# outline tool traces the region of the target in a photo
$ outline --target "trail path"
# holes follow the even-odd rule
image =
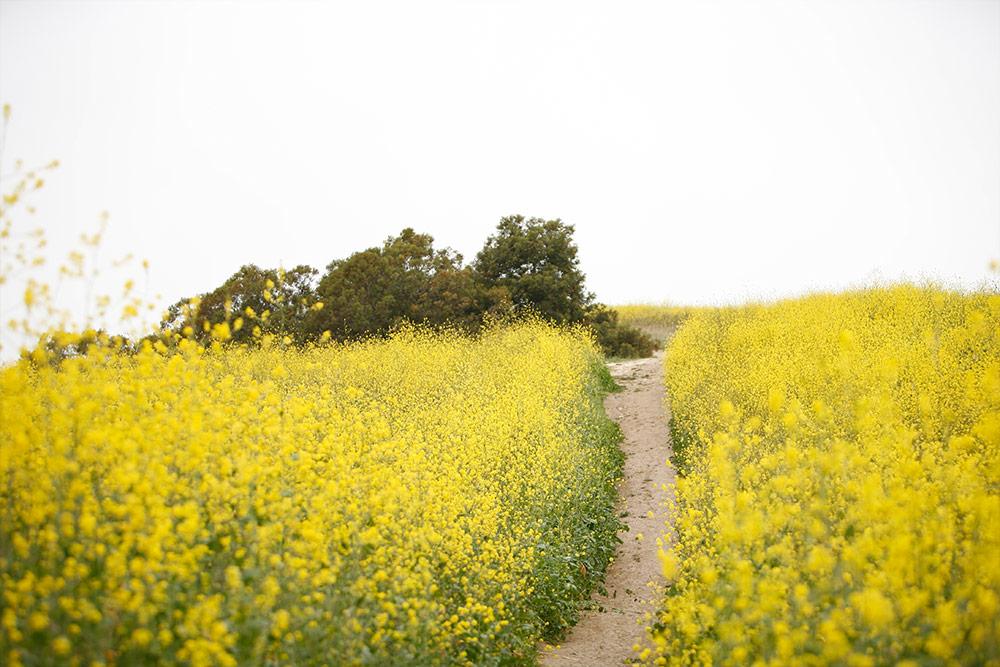
[[[619,511],[628,515],[623,517],[630,530],[619,534],[623,541],[606,575],[605,584],[608,595],[595,594],[592,599],[597,608],[583,612],[580,620],[560,647],[541,654],[540,663],[546,666],[580,666],[613,667],[629,662],[635,657],[632,648],[635,643],[643,643],[643,613],[653,610],[649,583],[661,579],[656,540],[663,532],[664,504],[673,492],[675,473],[666,461],[671,454],[664,402],[662,352],[653,357],[610,364],[611,373],[623,390],[607,396],[605,406],[607,414],[620,425],[624,436],[622,447],[625,454],[624,476],[619,488]]]

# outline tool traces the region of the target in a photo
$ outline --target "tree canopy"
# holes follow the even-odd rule
[[[321,277],[316,269],[303,265],[288,271],[245,265],[218,288],[195,299],[183,299],[170,307],[162,325],[169,330],[184,331],[204,341],[214,335],[212,326],[226,322],[228,339],[238,342],[252,341],[265,334],[285,336],[299,343],[329,336],[341,341],[383,334],[405,322],[454,327],[475,333],[490,317],[532,313],[558,323],[580,323],[589,326],[607,355],[641,356],[650,354],[655,343],[639,331],[619,324],[616,312],[594,301],[594,296],[585,290],[585,277],[580,268],[573,226],[554,220],[511,215],[503,218],[470,265],[464,265],[462,256],[451,248],[434,248],[434,238],[407,228],[376,246],[330,262]]]
[[[558,323],[577,322],[582,320],[593,300],[593,295],[584,290],[585,276],[579,267],[578,250],[573,238],[574,227],[558,220],[549,220],[513,215],[501,219],[494,234],[488,238],[483,248],[477,255],[473,267],[479,284],[506,289],[515,307],[531,308],[541,315]]]
[[[186,327],[191,326],[193,337],[203,340],[210,338],[212,325],[224,322],[232,322],[230,339],[237,342],[251,341],[255,332],[289,336],[298,341],[304,341],[306,316],[315,305],[316,297],[313,287],[318,270],[302,264],[290,270],[263,269],[251,263],[242,267],[217,288],[194,299],[182,299],[169,307],[160,327],[179,332]]]
[[[471,269],[463,266],[461,255],[449,248],[435,249],[431,235],[417,233],[411,228],[406,228],[397,236],[388,238],[381,247],[370,248],[329,264],[317,287],[317,296],[324,304],[323,310],[312,313],[307,329],[314,335],[328,329],[338,340],[386,332],[405,321],[422,322],[438,325],[449,323],[464,327],[474,326],[479,322],[482,303]]]

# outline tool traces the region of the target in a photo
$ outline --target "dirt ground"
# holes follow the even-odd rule
[[[673,493],[675,475],[667,460],[671,453],[664,400],[662,352],[651,358],[618,362],[609,366],[612,374],[624,390],[608,396],[605,401],[606,413],[621,426],[624,437],[622,448],[626,456],[623,479],[619,488],[622,519],[630,529],[619,534],[623,541],[604,581],[608,595],[595,594],[592,599],[595,609],[584,611],[579,622],[560,646],[541,652],[540,663],[547,666],[591,666],[610,667],[630,662],[635,656],[632,646],[641,642],[644,635],[643,613],[655,609],[655,599],[649,583],[661,581],[656,539],[664,533],[665,504]]]

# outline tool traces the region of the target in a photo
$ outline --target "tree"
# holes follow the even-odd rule
[[[405,321],[438,325],[447,323],[471,330],[478,326],[485,300],[477,286],[472,270],[462,266],[462,256],[449,248],[434,250],[432,236],[418,233],[407,227],[397,237],[388,237],[381,247],[370,248],[329,264],[317,288],[318,297],[325,305],[322,311],[311,313],[307,328],[314,335],[328,329],[334,337],[341,340],[385,333]]]
[[[516,215],[502,218],[494,235],[490,236],[473,264],[480,287],[506,291],[515,307],[529,308],[558,323],[584,323],[593,331],[597,342],[606,355],[623,357],[648,356],[655,348],[655,341],[639,330],[620,324],[616,311],[594,301],[594,296],[584,289],[585,276],[579,267],[577,247],[573,239],[574,227],[558,220],[547,220]]]
[[[477,281],[484,289],[503,288],[516,308],[529,308],[558,323],[577,322],[582,320],[593,301],[593,295],[584,290],[584,275],[579,267],[578,250],[573,238],[574,226],[562,223],[560,219],[550,220],[513,215],[502,218],[495,233],[488,238],[482,250],[478,253],[473,266]]]
[[[519,309],[533,311],[557,323],[581,323],[590,327],[608,356],[642,356],[650,353],[655,343],[640,331],[619,324],[616,312],[594,302],[593,295],[585,291],[571,224],[519,216],[504,217],[470,266],[464,266],[462,256],[450,248],[434,249],[432,236],[406,228],[377,246],[331,262],[316,285],[317,270],[303,265],[286,272],[246,264],[219,287],[195,300],[181,300],[170,307],[161,327],[207,342],[222,333],[234,342],[253,342],[261,333],[288,337],[299,343],[321,338],[327,331],[339,341],[384,334],[404,322],[454,327],[474,334],[488,317],[504,317]]]
[[[258,332],[291,337],[298,342],[304,340],[306,316],[316,304],[316,296],[313,287],[317,270],[306,265],[300,265],[288,271],[264,269],[250,263],[242,267],[215,290],[202,295],[192,303],[192,299],[182,299],[168,308],[167,315],[161,324],[162,328],[178,332],[190,325],[194,337],[205,342],[211,337],[211,326],[226,322],[230,323],[231,340],[238,342],[253,341],[255,328],[260,327]]]

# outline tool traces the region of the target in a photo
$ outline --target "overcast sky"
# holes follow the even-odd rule
[[[604,302],[726,303],[906,277],[975,285],[987,277],[989,260],[1000,257],[1000,2],[695,2],[227,3],[87,2],[0,3],[0,99],[13,107],[3,171],[19,156],[32,163],[59,157],[62,165],[35,203],[59,253],[105,209],[112,215],[105,256],[134,252],[152,262],[151,285],[167,302],[215,287],[242,264],[323,266],[411,226],[471,258],[503,214],[520,213],[573,223],[590,289]]]

